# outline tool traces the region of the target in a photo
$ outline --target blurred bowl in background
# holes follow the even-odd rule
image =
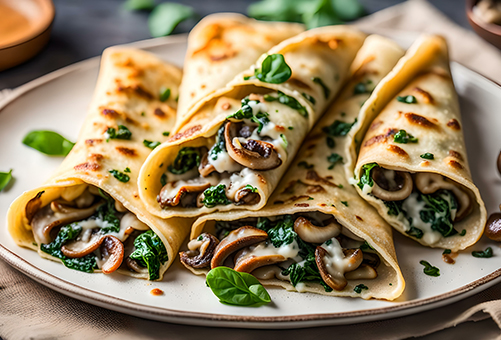
[[[0,71],[4,70],[22,63],[33,57],[45,46],[49,39],[51,28],[55,15],[55,9],[52,0],[0,0]]]
[[[494,24],[485,22],[474,13],[473,8],[480,0],[466,0],[466,13],[470,24],[474,31],[481,37],[495,46],[501,49],[501,25]]]

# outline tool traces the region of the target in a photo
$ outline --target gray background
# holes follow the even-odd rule
[[[54,0],[56,11],[56,17],[54,23],[50,42],[42,52],[30,61],[6,71],[0,72],[0,89],[16,87],[52,71],[84,59],[100,55],[105,48],[114,45],[150,38],[147,23],[148,12],[130,12],[122,8],[124,0]],[[175,1],[194,7],[199,14],[203,16],[215,12],[237,12],[246,13],[246,8],[253,0],[187,0]],[[435,6],[443,12],[455,22],[464,27],[469,28],[465,12],[465,5],[464,0],[428,0]],[[368,14],[404,1],[400,0],[360,0]],[[196,22],[191,21],[183,23],[177,27],[174,33],[187,33]]]

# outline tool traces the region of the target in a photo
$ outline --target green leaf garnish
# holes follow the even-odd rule
[[[66,156],[71,150],[75,144],[63,137],[59,134],[55,132],[51,131],[43,130],[36,130],[28,133],[23,139],[22,143],[43,153],[48,155],[59,156]]]
[[[196,14],[192,7],[183,5],[178,3],[173,3],[165,2],[155,7],[155,8],[151,13],[148,19],[148,24],[150,32],[153,37],[159,37],[166,36],[172,33],[172,32],[179,23],[196,16]]]
[[[317,77],[313,77],[312,80],[315,83],[321,86],[323,90],[324,94],[324,96],[326,99],[328,98],[330,94],[330,90],[324,83],[321,78]]]
[[[107,171],[112,174],[115,178],[121,182],[125,183],[129,181],[130,179],[130,177],[126,174],[114,169]]]
[[[13,172],[12,168],[9,172],[0,172],[0,191],[2,191],[8,184],[12,178],[12,170]]]
[[[168,171],[174,174],[183,174],[192,169],[199,166],[201,159],[200,152],[198,148],[189,147],[185,147],[180,150],[173,163],[168,166]]]
[[[310,169],[314,167],[314,164],[310,164],[305,161],[302,161],[297,164],[298,167],[304,167],[306,169]]]
[[[491,247],[487,247],[484,251],[472,251],[472,256],[479,258],[489,258],[493,256],[493,251]]]
[[[316,101],[314,97],[306,93],[302,93],[302,96],[314,105],[316,104]]]
[[[425,153],[419,156],[424,159],[432,160],[434,159],[434,155],[431,153]]]
[[[406,95],[408,96],[397,96],[397,101],[408,104],[416,104],[417,102],[417,100],[415,96],[411,95]]]
[[[130,140],[132,135],[131,131],[125,126],[123,125],[118,125],[118,131],[114,128],[108,128],[105,134],[107,139],[115,139]]]
[[[407,144],[408,143],[418,143],[418,138],[415,138],[413,135],[409,134],[404,130],[399,130],[394,136],[394,142],[397,143]]]
[[[262,63],[261,69],[256,69],[254,74],[257,79],[263,82],[275,84],[283,83],[288,80],[291,76],[292,72],[289,66],[285,61],[284,56],[280,54],[273,54],[267,56]]]
[[[322,129],[324,132],[331,136],[337,137],[340,136],[345,136],[348,134],[352,127],[357,121],[356,117],[353,123],[348,123],[337,120],[336,120],[330,125],[323,128]]]
[[[341,201],[341,203],[347,207],[349,206],[347,201]]]
[[[432,266],[429,262],[422,260],[421,259],[420,264],[424,266],[423,272],[427,275],[430,276],[436,277],[440,276],[440,272],[439,268]]]
[[[155,6],[155,2],[152,0],[127,0],[124,4],[124,8],[127,10],[134,11],[138,11],[143,10],[148,11],[153,10]]]
[[[442,254],[444,255],[447,254],[451,254],[451,249],[445,249]]]
[[[242,190],[248,190],[252,193],[254,193],[258,192],[258,189],[249,184],[248,184],[242,188],[244,189]]]
[[[328,162],[332,164],[328,167],[329,170],[333,169],[336,164],[343,161],[343,157],[336,153],[332,153],[331,155],[327,157]]]
[[[134,250],[129,257],[137,262],[140,266],[148,268],[149,280],[157,280],[160,276],[160,268],[168,259],[168,255],[165,247],[160,237],[151,230],[148,230],[137,237],[134,241]]]
[[[233,203],[226,197],[226,185],[222,184],[218,184],[220,185],[208,187],[203,193],[204,197],[202,202],[206,207],[210,208],[214,207],[218,205],[227,205]]]
[[[366,285],[362,284],[360,284],[355,287],[354,286],[354,291],[359,294],[363,291],[361,290],[367,290],[369,289]]]
[[[274,97],[268,94],[264,95],[264,100],[269,102],[278,100],[280,103],[290,107],[291,108],[298,111],[300,115],[304,117],[308,117],[308,113],[305,107],[299,103],[296,99],[292,97],[287,95],[280,91],[278,91],[278,97]]]
[[[162,187],[166,185],[167,183],[167,176],[165,173],[161,175],[160,182],[162,186]]]
[[[371,176],[371,170],[375,167],[376,167],[380,166],[376,163],[370,163],[362,166],[362,174],[360,178],[360,180],[357,184],[360,189],[363,190],[364,186],[367,185],[371,187],[373,187],[374,184],[373,180]]]
[[[154,149],[161,144],[161,142],[155,141],[143,140],[143,144],[147,147],[153,150]]]
[[[247,273],[241,273],[227,267],[221,266],[213,269],[208,272],[206,278],[207,285],[222,303],[239,306],[246,306],[266,304],[272,301],[267,291],[255,277]]]
[[[170,134],[170,132],[166,131],[161,134],[164,136],[169,136]]]
[[[161,102],[164,102],[168,100],[171,94],[171,92],[170,88],[162,88],[160,91],[160,96],[159,98]]]
[[[128,167],[127,166],[124,170],[125,173],[131,173],[131,169]]]

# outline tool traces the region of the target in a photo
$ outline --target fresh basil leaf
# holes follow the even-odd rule
[[[485,251],[472,251],[472,256],[479,258],[489,258],[493,256],[493,251],[491,247],[489,247],[484,250]]]
[[[183,174],[192,169],[200,165],[201,157],[200,152],[198,148],[188,147],[183,147],[179,152],[172,164],[168,166],[168,171],[174,174]]]
[[[137,11],[144,10],[149,11],[153,10],[155,6],[155,2],[152,0],[127,0],[124,4],[124,8],[127,10],[133,11]]]
[[[126,174],[114,169],[107,171],[112,174],[115,178],[121,182],[126,183],[130,180],[130,177]]]
[[[288,65],[285,61],[284,56],[280,54],[273,54],[267,56],[262,63],[261,68],[255,70],[255,77],[259,80],[267,83],[278,84],[283,83],[289,79],[292,75],[292,71]]]
[[[43,153],[48,155],[59,156],[66,156],[71,150],[75,144],[63,137],[59,134],[55,132],[46,130],[36,130],[28,133],[23,139],[22,143]]]
[[[397,96],[397,101],[408,104],[414,104],[418,103],[418,102],[415,96],[409,95],[405,96]]]
[[[339,162],[343,162],[343,157],[336,153],[332,153],[331,155],[327,157],[328,162],[332,164],[328,167],[329,170],[333,169],[335,165]]]
[[[210,208],[214,207],[218,205],[227,205],[233,203],[226,197],[226,185],[222,184],[218,184],[220,185],[210,187],[203,192],[204,197],[202,202],[206,207]]]
[[[160,237],[151,230],[148,230],[137,237],[134,241],[134,250],[129,257],[134,260],[140,265],[148,268],[149,280],[157,280],[160,276],[160,268],[168,259],[168,255],[165,247]]]
[[[428,262],[423,260],[419,262],[421,263],[420,264],[424,266],[423,272],[427,275],[430,276],[436,277],[440,276],[440,272],[439,268],[433,266]]]
[[[143,144],[147,147],[153,150],[154,149],[161,144],[161,142],[155,141],[143,140]]]
[[[12,178],[12,170],[13,172],[12,168],[9,172],[0,172],[0,192],[6,187]]]
[[[369,289],[366,285],[362,284],[360,284],[355,287],[354,286],[354,291],[359,294],[361,294],[362,290],[367,290]]]
[[[160,96],[159,98],[161,102],[164,102],[168,100],[171,94],[171,92],[170,88],[162,88],[160,91]]]
[[[342,24],[343,22],[338,16],[334,10],[332,6],[331,0],[316,0],[316,6],[312,4],[310,9],[303,12],[303,21],[306,25],[308,29],[325,26],[332,25]]]
[[[337,137],[342,136],[346,136],[357,121],[356,117],[353,123],[348,123],[337,120],[336,120],[330,125],[323,128],[322,129],[324,132],[331,136]]]
[[[250,17],[261,20],[295,22],[302,22],[302,14],[300,6],[305,0],[262,0],[264,1],[259,1],[252,4],[248,7],[247,12]]]
[[[161,134],[164,136],[170,136],[170,132],[166,131]]]
[[[407,144],[408,143],[418,143],[418,138],[415,138],[413,135],[409,134],[404,130],[399,130],[394,136],[394,142],[397,143]]]
[[[322,80],[321,78],[317,77],[313,77],[312,80],[315,83],[321,86],[323,90],[324,94],[324,97],[327,99],[330,95],[330,90],[325,84]]]
[[[213,269],[208,272],[206,278],[206,282],[208,286],[217,297],[219,298],[220,302],[232,305],[245,306],[264,304],[271,302],[271,298],[267,292],[257,279],[250,274],[238,272],[228,267],[221,266]]]
[[[148,19],[148,24],[150,32],[153,37],[159,37],[166,36],[172,33],[172,32],[178,24],[190,18],[194,18],[196,14],[192,7],[176,3],[165,2],[158,5],[151,13]]]
[[[432,160],[434,159],[434,155],[431,153],[425,153],[419,156],[424,159]]]
[[[374,182],[371,175],[372,168],[380,166],[376,163],[370,163],[368,164],[364,164],[362,167],[362,174],[360,178],[360,180],[357,185],[362,191],[364,187],[366,185],[373,187],[374,183]]]
[[[114,128],[108,128],[105,134],[107,139],[115,139],[130,140],[132,135],[131,131],[125,126],[123,125],[118,125],[118,131]]]

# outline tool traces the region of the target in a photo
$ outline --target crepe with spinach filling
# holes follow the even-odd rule
[[[436,36],[423,36],[413,45],[391,73],[380,83],[362,110],[360,128],[352,132],[359,135],[367,131],[360,145],[360,152],[354,170],[356,187],[362,197],[372,204],[387,221],[400,232],[426,246],[444,248],[458,251],[472,245],[481,237],[486,220],[486,210],[479,192],[472,180],[467,158],[458,100],[451,76],[447,46],[443,38]],[[352,144],[352,151],[357,147]]]
[[[10,234],[18,245],[38,251],[40,256],[51,260],[60,261],[68,268],[88,272],[119,273],[130,276],[153,280],[161,279],[175,257],[181,242],[187,234],[188,221],[174,219],[165,221],[148,214],[138,196],[137,179],[141,164],[151,151],[145,140],[163,141],[167,138],[162,133],[173,127],[176,111],[176,98],[182,74],[179,69],[146,52],[128,48],[109,48],[103,54],[100,72],[93,99],[76,144],[52,177],[41,187],[26,192],[13,202],[8,212],[8,226]]]
[[[350,142],[347,136],[358,116],[361,104],[369,97],[373,87],[390,71],[404,53],[394,42],[379,36],[368,36],[351,67],[351,77],[336,100],[309,135],[266,206],[261,211],[233,211],[229,213],[218,212],[203,216],[196,220],[191,232],[191,240],[186,250],[179,255],[182,263],[195,274],[204,274],[211,268],[222,265],[230,266],[239,271],[249,272],[258,277],[263,284],[279,286],[291,291],[310,292],[332,296],[345,296],[393,300],[402,294],[405,284],[396,258],[391,228],[368,203],[363,200],[349,183],[343,164]]]
[[[140,194],[150,213],[163,218],[175,216],[196,216],[218,210],[225,211],[240,209],[258,210],[263,207],[295,155],[303,139],[340,89],[348,74],[349,67],[365,38],[365,34],[345,26],[333,26],[310,30],[284,41],[270,50],[250,69],[236,76],[234,80],[216,96],[205,102],[187,122],[180,131],[159,147],[148,157],[141,171],[139,182]]]

